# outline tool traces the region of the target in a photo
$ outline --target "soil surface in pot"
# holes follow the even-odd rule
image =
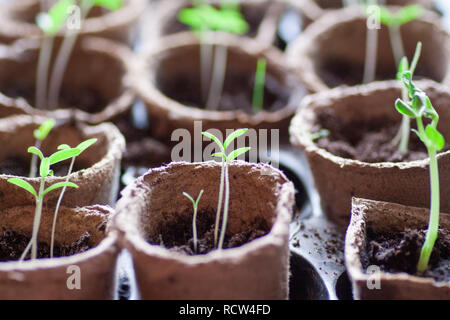
[[[100,92],[90,87],[78,88],[75,90],[62,87],[59,102],[58,109],[71,109],[75,108],[92,114],[100,112],[108,105],[109,101],[102,96]],[[33,85],[17,84],[0,88],[0,91],[7,96],[13,98],[24,98],[30,105],[35,106],[35,89]]]
[[[371,163],[386,162],[396,162],[422,160],[428,157],[427,150],[416,134],[411,131],[408,151],[405,155],[398,152],[398,144],[393,144],[392,141],[397,134],[401,124],[397,122],[390,122],[385,119],[374,119],[369,122],[353,122],[350,124],[344,124],[331,110],[320,110],[317,115],[317,124],[312,132],[317,132],[322,129],[328,130],[329,134],[321,138],[316,141],[317,146],[324,149],[333,154],[340,157]],[[447,144],[441,152],[449,150],[450,146]],[[411,127],[415,129],[415,123],[411,120]]]
[[[23,252],[30,241],[30,237],[28,237],[10,230],[6,230],[2,229],[0,233],[0,261],[10,261],[19,260]],[[62,246],[56,243],[54,249],[54,256],[57,257],[68,256],[83,252],[91,248],[90,240],[91,236],[87,231],[80,238],[69,245],[64,245]],[[48,243],[44,242],[38,242],[38,258],[48,258],[50,255],[50,247]],[[26,257],[25,260],[30,259],[31,251]]]
[[[11,156],[0,162],[0,174],[13,175],[15,176],[28,177],[30,172],[30,165],[31,161],[15,156]],[[70,165],[70,159],[68,161],[52,165],[51,169],[54,171],[54,176],[66,176],[68,172]],[[89,164],[79,159],[75,159],[74,166],[72,172],[76,172],[90,167]]]
[[[221,111],[229,111],[240,110],[249,114],[255,113],[252,106],[252,101],[255,75],[250,73],[227,70],[223,93],[218,108]],[[205,109],[206,102],[201,100],[201,86],[199,73],[197,72],[192,74],[180,74],[175,77],[160,77],[158,84],[159,89],[168,97],[184,105]],[[285,107],[288,103],[290,94],[290,90],[269,74],[266,74],[263,109],[268,112],[275,112]]]
[[[163,226],[160,227],[159,234],[153,236],[148,239],[149,244],[160,245],[172,251],[188,255],[206,254],[216,249],[214,245],[215,212],[211,211],[200,211],[197,216],[198,252],[194,251],[192,224],[193,211],[186,211],[179,215],[168,217]],[[271,230],[264,219],[257,219],[251,223],[250,227],[240,233],[234,234],[227,233],[224,240],[223,249],[238,247],[267,234]]]
[[[366,253],[361,257],[363,265],[366,269],[370,265],[378,265],[384,271],[395,273],[404,272],[415,275],[421,249],[425,239],[426,232],[426,228],[421,229],[407,229],[403,232],[394,234],[384,233],[376,233],[369,228],[367,234],[368,239],[367,244]],[[422,276],[434,278],[437,281],[443,281],[450,282],[450,232],[440,228],[437,240],[430,259],[430,267]]]

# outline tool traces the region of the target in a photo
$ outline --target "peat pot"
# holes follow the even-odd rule
[[[20,262],[16,256],[22,253],[24,249],[16,246],[21,240],[26,239],[25,246],[31,236],[35,209],[34,205],[26,205],[1,210],[0,229],[0,299],[33,299],[46,300],[79,299],[113,299],[115,290],[115,266],[118,253],[117,238],[115,234],[107,234],[105,229],[113,210],[105,206],[93,206],[77,208],[60,207],[55,235],[55,258],[49,259],[47,255],[35,260],[27,260]],[[39,253],[48,248],[51,241],[51,233],[53,220],[54,208],[44,207],[38,236],[39,246]],[[60,257],[56,255],[60,251],[64,256]],[[9,259],[10,255],[14,256],[15,261]]]
[[[138,22],[147,4],[148,0],[125,0],[123,6],[119,10],[113,11],[108,10],[98,7],[93,8],[87,18],[83,23],[79,35],[80,39],[86,36],[96,36],[108,38],[128,43],[132,43],[136,36]],[[2,23],[0,27],[0,43],[11,43],[19,39],[33,37],[40,37],[42,33],[41,29],[36,25],[35,20],[37,15],[40,11],[40,0],[22,0],[18,1],[11,1],[12,4],[4,6],[0,11],[0,16]],[[66,30],[64,28],[58,36],[59,39]]]
[[[127,71],[134,58],[133,54],[129,48],[121,44],[106,39],[96,38],[84,38],[72,53],[63,80],[58,106],[58,110],[47,110],[32,108],[35,104],[36,76],[39,53],[39,43],[33,40],[20,41],[4,49],[0,48],[0,93],[12,99],[9,104],[2,104],[0,98],[0,108],[5,109],[10,108],[4,113],[27,113],[57,118],[67,118],[74,117],[78,120],[94,124],[112,120],[127,112],[134,101],[134,95],[126,84]]]
[[[261,129],[280,129],[280,137],[287,136],[287,127],[300,99],[307,93],[306,89],[283,64],[277,52],[269,49],[261,51],[258,43],[253,40],[224,35],[211,37],[212,45],[227,47],[227,66],[223,93],[217,109],[205,109],[206,99],[202,99],[200,75],[200,43],[198,38],[189,32],[183,32],[163,39],[144,56],[144,66],[135,65],[130,82],[135,92],[144,102],[148,112],[152,134],[163,141],[170,141],[173,130],[182,128],[194,133],[194,121],[202,121],[203,130],[213,128],[225,133],[226,129],[248,128]],[[253,85],[258,58],[266,58],[267,68],[263,110],[255,113],[252,108]]]
[[[366,44],[367,18],[360,7],[350,7],[345,9],[330,12],[309,26],[303,34],[290,44],[286,52],[288,64],[300,74],[314,91],[321,91],[341,85],[356,85],[362,83],[366,51]],[[423,42],[423,49],[420,61],[416,70],[415,75],[448,84],[450,79],[450,65],[449,61],[450,53],[449,41],[447,34],[441,25],[439,16],[427,10],[422,17],[406,24],[401,27],[401,34],[405,52],[411,62],[418,41]],[[378,33],[378,45],[376,75],[375,80],[384,80],[395,79],[397,69],[391,47],[388,28],[383,25]]]
[[[400,126],[401,116],[395,109],[395,100],[401,96],[400,84],[394,80],[353,87],[343,87],[320,93],[305,98],[291,124],[290,131],[292,144],[304,150],[314,178],[315,185],[320,195],[323,210],[330,217],[346,227],[349,221],[352,196],[419,207],[429,207],[429,160],[424,146],[412,132],[411,136],[409,158],[404,159],[396,154],[397,145],[390,145]],[[439,129],[450,142],[450,92],[448,88],[428,80],[421,80],[416,84],[427,93],[440,116]],[[437,156],[441,183],[441,207],[444,212],[450,212],[450,152],[447,147]],[[314,136],[322,129],[328,130],[329,135],[318,139]]]
[[[363,199],[353,198],[352,209],[352,218],[346,234],[345,247],[345,261],[348,274],[352,283],[354,296],[357,299],[373,299],[396,300],[403,299],[412,300],[439,299],[450,300],[450,281],[438,281],[429,276],[427,270],[424,277],[400,271],[393,273],[382,270],[376,273],[367,272],[370,261],[368,259],[369,233],[376,233],[383,234],[386,238],[390,235],[394,238],[407,229],[426,229],[428,225],[429,209],[405,206],[396,204]],[[414,247],[403,248],[404,252],[396,252],[396,256],[391,258],[392,261],[403,259],[404,255],[412,257],[406,260],[415,267],[417,265],[420,248]],[[431,260],[431,270],[447,268],[447,278],[448,276],[448,257],[445,261],[441,258],[440,262],[433,262],[433,255],[437,256],[436,248],[443,245],[443,240],[439,235]],[[448,214],[440,213],[440,227],[447,236],[447,253],[449,252],[448,245],[448,231],[450,227],[450,218]],[[402,244],[396,246],[401,249]],[[375,271],[374,265],[370,265],[373,269]],[[444,248],[439,248],[442,252]]]
[[[294,187],[281,172],[268,165],[235,161],[230,164],[229,171],[231,193],[229,204],[229,213],[225,243],[230,244],[237,236],[254,232],[257,228],[260,235],[253,240],[236,247],[210,251],[206,254],[190,255],[169,249],[172,235],[184,235],[186,240],[192,233],[192,203],[181,193],[186,192],[196,198],[201,189],[205,190],[199,202],[197,222],[199,233],[199,239],[203,237],[205,221],[214,223],[217,205],[221,165],[213,161],[201,163],[174,162],[164,167],[152,169],[125,189],[116,207],[118,213],[114,219],[114,229],[118,230],[121,245],[131,251],[140,297],[146,299],[288,299],[289,251],[288,245],[289,228],[294,202]],[[165,247],[158,243],[165,243]]]
[[[74,147],[84,140],[96,137],[99,140],[76,159],[73,172],[70,176],[70,181],[77,184],[79,188],[67,188],[61,204],[70,207],[82,206],[98,204],[114,205],[117,197],[120,168],[120,163],[125,146],[123,137],[114,125],[105,123],[94,127],[79,123],[63,123],[57,125],[43,142],[41,148],[44,155],[48,156],[56,152],[59,145],[64,144]],[[11,178],[19,176],[28,182],[38,191],[40,178],[28,178],[30,168],[31,154],[27,152],[28,147],[35,145],[33,132],[45,119],[22,115],[0,120],[0,142],[2,148],[0,155],[0,209],[26,205],[34,205],[34,196],[18,187],[6,181]],[[65,181],[69,163],[62,162],[53,166],[55,176],[46,177],[46,183],[51,184]],[[59,195],[58,191],[48,194],[45,198],[45,203],[50,206],[55,205]]]
[[[315,20],[319,18],[323,15],[327,13],[331,10],[340,9],[343,5],[343,0],[303,0],[302,3],[303,9],[308,16]],[[384,0],[385,5],[394,6],[405,6],[414,4],[418,4],[427,9],[432,9],[434,0]],[[298,0],[289,0],[294,3]]]

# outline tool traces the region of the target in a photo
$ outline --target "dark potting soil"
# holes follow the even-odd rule
[[[250,114],[254,113],[252,105],[252,101],[254,84],[254,74],[242,72],[234,72],[231,70],[227,70],[222,97],[217,110],[226,111],[240,110]],[[185,105],[201,108],[205,108],[205,102],[201,98],[201,85],[199,75],[195,73],[190,75],[182,74],[170,78],[160,79],[158,85],[160,90],[168,97]],[[265,111],[274,112],[283,108],[288,104],[290,94],[290,90],[267,73],[265,85],[263,108]]]
[[[100,112],[110,103],[97,91],[89,87],[82,88],[72,91],[63,87],[60,94],[58,109],[70,109],[75,108],[92,114]],[[33,86],[15,83],[4,87],[0,88],[0,92],[12,98],[24,98],[31,106],[35,106],[35,90]]]
[[[366,268],[370,265],[377,265],[384,271],[395,273],[402,272],[406,272],[410,274],[416,274],[421,249],[425,239],[426,232],[426,228],[421,229],[407,229],[403,232],[394,234],[376,233],[369,228],[367,234],[368,239],[367,246],[367,251],[361,258],[364,267]],[[438,237],[430,259],[430,267],[422,276],[434,278],[437,281],[443,281],[450,282],[450,231],[443,229],[439,229]]]
[[[149,238],[148,243],[156,245],[160,245],[172,251],[189,255],[206,254],[216,249],[214,245],[215,212],[210,211],[204,212],[199,212],[197,216],[197,226],[198,244],[197,253],[195,253],[194,248],[192,225],[192,221],[193,211],[186,211],[174,218],[168,219],[160,229],[158,234]],[[233,235],[226,232],[223,248],[234,248],[245,244],[268,233],[270,229],[265,220],[261,219],[255,219],[248,229]]]
[[[322,81],[326,83],[330,88],[334,88],[341,85],[345,85],[352,86],[360,84],[363,82],[363,74],[364,72],[363,65],[355,65],[354,63],[341,60],[334,59],[324,63],[321,67],[318,68],[318,72]],[[393,79],[395,78],[395,73],[390,70],[386,71],[382,70],[378,67],[377,73],[375,77],[377,81]]]
[[[31,160],[15,156],[11,156],[0,162],[0,174],[13,175],[15,176],[28,177],[30,172],[30,166]],[[54,164],[51,168],[54,172],[54,176],[66,176],[70,165],[69,159],[66,164],[65,162]],[[77,159],[74,164],[73,172],[88,168],[90,166],[84,162]]]
[[[20,259],[20,257],[28,244],[30,240],[30,237],[22,235],[10,230],[1,229],[0,234],[0,261],[12,261]],[[91,248],[90,240],[91,236],[87,231],[80,238],[69,245],[64,245],[62,246],[55,243],[54,252],[54,257],[68,256],[83,252]],[[50,255],[50,247],[48,243],[44,242],[38,242],[38,258],[48,258]],[[31,251],[26,257],[25,260],[30,259]]]
[[[318,120],[317,131],[321,129],[325,129],[329,131],[329,135],[319,139],[315,142],[319,147],[325,149],[336,156],[370,163],[387,162],[396,162],[422,160],[428,157],[427,150],[415,133],[411,132],[407,154],[400,154],[398,151],[398,144],[393,144],[392,142],[400,127],[400,123],[392,122],[387,122],[386,120],[374,119],[369,122],[352,122],[351,125],[344,125],[332,111],[328,110],[322,110],[318,115]],[[447,144],[441,152],[449,150],[450,146]],[[411,121],[411,128],[415,127],[414,121]]]

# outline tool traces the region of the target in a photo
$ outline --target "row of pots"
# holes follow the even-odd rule
[[[427,187],[428,175],[426,168],[427,160],[394,163],[370,164],[366,162],[349,160],[332,154],[314,144],[307,133],[313,133],[317,128],[316,111],[322,109],[335,110],[335,115],[345,125],[351,126],[351,122],[363,118],[372,119],[377,117],[398,122],[399,117],[393,108],[393,101],[401,94],[398,85],[392,82],[381,82],[364,86],[349,88],[339,88],[306,98],[291,124],[291,142],[306,150],[319,192],[321,193],[324,210],[338,221],[348,223],[352,196],[400,203],[408,205],[427,207],[428,191]],[[151,221],[157,225],[162,218],[150,209],[150,204],[137,202],[127,203],[126,198],[132,198],[139,194],[148,199],[154,190],[156,199],[163,198],[167,203],[171,203],[183,190],[175,195],[166,191],[175,189],[173,184],[165,185],[159,176],[168,170],[174,174],[179,166],[175,164],[165,168],[153,170],[124,192],[124,200],[117,205],[118,215],[117,221],[121,221],[120,210],[134,212],[124,217],[119,229],[120,243],[134,253],[135,261],[149,261],[157,266],[159,259],[172,266],[169,272],[156,271],[151,273],[145,272],[146,264],[136,263],[137,278],[150,283],[157,284],[156,288],[168,288],[163,292],[168,292],[174,297],[187,297],[190,286],[179,280],[186,274],[181,271],[185,266],[177,257],[167,256],[168,252],[150,249],[141,241],[155,231],[138,227],[139,222]],[[159,128],[152,133],[160,139],[168,139],[173,119],[179,122],[174,128],[183,127],[192,128],[193,120],[197,119],[212,122],[203,128],[221,128],[222,122],[215,118],[227,112],[207,112],[198,108],[190,108],[178,103],[159,92],[163,84],[158,87],[148,82],[148,74],[143,73],[144,67],[137,62],[134,66],[130,66],[139,81],[134,81],[130,75],[127,79],[131,86],[136,83],[135,91],[143,98],[152,119],[158,119],[152,128]],[[429,56],[433,58],[428,62],[423,60],[423,64],[428,68],[418,73],[446,84],[447,70],[439,66],[448,64],[447,37],[435,23],[419,21],[406,25],[404,29],[418,22],[418,26],[412,27],[411,40],[404,40],[411,44],[410,49],[419,40],[430,40],[430,43],[424,43],[424,48],[431,47],[433,54],[424,54],[424,59]],[[307,33],[317,35],[315,45],[308,47],[308,51],[320,44],[322,53],[331,54],[326,57],[321,57],[316,50],[305,54],[313,62],[305,62],[306,67],[311,66],[310,70],[317,70],[317,66],[322,66],[336,57],[344,57],[349,46],[341,46],[342,41],[337,43],[335,51],[331,50],[333,46],[326,44],[327,37],[334,40],[338,34],[347,36],[350,30],[364,30],[364,28],[355,28],[353,24],[334,26],[330,27],[337,32],[326,35],[327,28],[322,29],[325,21],[329,21],[330,17],[324,17],[322,21],[315,22],[303,35],[303,43],[307,43]],[[167,42],[169,48],[182,44],[178,50],[171,50],[169,55],[160,47],[152,51],[159,55],[157,60],[150,59],[146,61],[160,65],[151,75],[156,82],[167,75],[171,76],[171,70],[181,70],[173,67],[173,61],[178,61],[177,57],[198,54],[198,41],[189,33],[180,33],[161,39],[161,43]],[[239,63],[246,52],[253,53],[252,59],[256,65],[256,56],[265,55],[269,62],[269,75],[272,67],[274,76],[283,79],[290,71],[284,66],[279,67],[282,71],[277,72],[278,67],[277,58],[280,53],[275,50],[264,48],[255,41],[248,40],[246,46],[242,48],[242,42],[230,49],[231,54],[230,65],[241,69],[250,63]],[[347,255],[348,270],[356,285],[366,280],[358,255],[364,250],[364,242],[357,238],[363,236],[366,224],[353,220],[348,234]],[[447,138],[449,136],[445,128],[449,114],[445,107],[449,92],[446,87],[430,81],[425,81],[420,84],[428,93],[435,104],[441,117],[441,130]],[[230,121],[224,128],[248,126],[256,128],[271,128],[270,120],[255,120],[259,115],[250,115],[232,112]],[[303,71],[291,74],[299,76],[296,80],[281,80],[284,86],[293,81],[291,88],[298,88],[298,81],[304,83],[303,87],[313,91],[319,91],[331,86],[324,81],[320,86],[314,77]],[[449,179],[444,173],[448,171],[448,151],[439,156],[440,171],[444,174],[442,181],[442,210],[448,212],[448,183]],[[205,275],[205,270],[197,267],[206,263],[202,257],[191,257],[195,259],[187,263],[192,269],[192,274]],[[236,280],[226,284],[221,282],[216,288],[223,286],[229,290],[223,294],[233,292],[232,284],[247,283],[240,277],[252,279],[250,275],[236,275]],[[277,284],[283,287],[287,280],[287,272],[275,267],[270,276],[278,277]],[[354,212],[366,211],[374,203],[355,200]],[[288,115],[283,116],[284,126],[277,123],[271,127],[285,128],[297,106],[289,103],[291,110]],[[279,231],[280,244],[287,244],[287,236],[282,226],[276,229],[276,221],[271,232]],[[148,286],[141,286],[141,294],[145,297],[157,298],[159,296]],[[438,297],[448,296],[448,285],[441,285],[428,281],[432,288],[441,287]],[[356,13],[354,8],[344,10],[353,16],[350,20],[355,20],[354,15],[359,16],[359,25],[364,19],[360,13]],[[381,59],[381,61],[388,61],[384,70],[394,70],[392,58]],[[287,291],[279,290],[268,298],[284,298]],[[14,100],[4,98],[6,102],[12,103],[14,107],[27,105],[21,101],[16,104]],[[398,193],[399,184],[405,189],[405,184],[411,188],[410,192]],[[185,66],[187,73],[198,72],[199,67]],[[221,255],[217,260],[206,258],[207,262],[222,265]],[[430,32],[416,37],[418,31],[427,30],[427,25],[431,25]],[[106,40],[93,39],[83,42],[100,43],[110,43]],[[262,246],[264,243],[254,244],[267,238],[264,237],[247,245]],[[298,52],[294,46],[286,51],[292,57],[292,52]],[[245,285],[250,290],[245,297],[249,298],[254,287]],[[250,269],[242,268],[244,273],[251,269],[254,262],[248,262]],[[370,297],[370,294],[358,293],[357,297]],[[289,207],[290,203],[279,200],[282,205]],[[222,268],[229,271],[229,264],[223,264]],[[165,208],[163,204],[157,204],[158,210]],[[424,218],[426,213],[421,210],[410,209],[415,212],[421,211]],[[389,281],[387,285],[381,284],[383,288],[390,288]],[[211,188],[213,191],[215,186],[209,186],[206,181],[201,181]],[[380,220],[377,218],[371,218],[370,223]],[[278,266],[287,264],[285,258]],[[160,184],[164,184],[159,191],[155,191]],[[172,56],[176,57],[165,65],[164,60],[170,61]],[[171,109],[164,108],[166,104],[171,104]],[[193,194],[199,191],[191,186]],[[360,108],[371,104],[373,108]],[[381,291],[371,291],[370,293],[380,294]],[[361,61],[354,56],[351,61]],[[391,294],[396,294],[397,290],[391,289]],[[168,216],[175,214],[168,209]],[[216,178],[219,174],[219,170],[216,166]],[[377,180],[366,179],[368,175]],[[97,48],[102,46],[92,45],[91,48]],[[292,101],[298,101],[297,95],[293,100],[291,95]],[[282,257],[289,255],[286,250]],[[272,282],[265,280],[269,287]],[[232,40],[222,40],[233,44]],[[200,171],[208,171],[205,166]],[[260,193],[256,189],[255,193],[260,197]],[[357,37],[351,38],[352,44]],[[188,164],[179,164],[184,168]],[[230,264],[237,263],[229,259]],[[233,53],[238,58],[232,59]],[[186,189],[190,186],[179,186]],[[418,182],[410,185],[410,181]],[[209,200],[212,207],[214,201]],[[376,212],[384,210],[372,209]],[[262,298],[257,294],[254,298]],[[272,243],[279,243],[273,239]],[[188,174],[194,174],[193,170]],[[407,294],[410,290],[404,290]],[[216,297],[228,297],[222,295]]]
[[[88,244],[90,250],[63,257],[22,262],[8,261],[0,263],[0,298],[5,299],[110,299],[114,297],[116,260],[121,248],[126,248],[132,253],[140,297],[146,299],[186,299],[190,298],[243,299],[286,299],[288,294],[289,228],[294,202],[293,184],[279,171],[267,165],[236,161],[230,167],[230,188],[239,191],[231,193],[228,232],[234,234],[251,229],[256,220],[267,226],[266,235],[242,246],[224,251],[215,251],[207,255],[189,256],[173,252],[156,245],[148,245],[147,240],[170,228],[170,221],[175,221],[190,209],[183,192],[195,194],[200,187],[206,190],[199,207],[200,214],[216,206],[221,165],[215,162],[195,163],[179,162],[151,170],[125,189],[115,211],[109,205],[114,205],[118,182],[118,174],[124,143],[123,137],[112,124],[90,126],[77,123],[60,123],[55,129],[55,134],[41,146],[45,154],[63,141],[73,146],[87,138],[97,137],[100,141],[80,159],[81,167],[70,176],[70,181],[77,183],[80,189],[67,191],[62,203],[55,240],[57,244],[71,244],[87,232],[90,236]],[[19,188],[5,182],[13,175],[0,175],[0,184],[2,199],[1,230],[30,236],[34,212],[34,201]],[[19,151],[31,143],[31,131],[46,119],[29,116],[15,116],[0,120],[0,138],[9,156],[27,158]],[[56,193],[46,199],[39,235],[40,245],[49,243]],[[70,287],[70,268],[79,268],[80,289]],[[55,176],[47,179],[46,183],[56,183],[64,178]],[[26,180],[33,185],[37,184],[37,177]]]

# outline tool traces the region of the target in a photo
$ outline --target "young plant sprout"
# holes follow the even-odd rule
[[[63,197],[66,190],[67,186],[63,186],[56,205],[52,227],[51,241],[50,250],[50,257],[53,258],[54,246],[54,238],[56,227],[56,223],[58,215],[59,208]],[[99,139],[93,138],[85,141],[79,144],[75,149],[81,150],[78,155],[72,157],[71,161],[66,178],[66,183],[69,182],[70,175],[72,172],[74,163],[77,156],[79,155],[92,145]],[[66,144],[58,146],[58,150],[69,150],[72,148]]]
[[[252,104],[254,112],[255,114],[263,109],[264,92],[266,73],[266,61],[264,58],[260,58],[257,63],[257,67],[255,76],[255,80]]]
[[[35,130],[34,130],[33,134],[36,140],[35,145],[35,147],[39,149],[40,148],[42,143],[46,138],[55,125],[55,120],[53,119],[49,119],[43,123]],[[37,165],[37,158],[36,154],[32,154],[31,164],[30,169],[30,173],[29,177],[32,178],[36,177]]]
[[[402,74],[402,81],[409,94],[410,102],[405,101],[401,99],[397,99],[395,104],[396,110],[405,116],[416,120],[418,130],[413,130],[419,137],[427,149],[430,161],[430,170],[431,202],[429,224],[424,244],[421,250],[420,257],[417,267],[417,273],[422,274],[427,270],[430,257],[436,240],[438,235],[440,204],[439,175],[438,168],[438,163],[436,157],[436,153],[444,148],[445,144],[445,140],[443,136],[437,129],[439,117],[430,100],[426,93],[416,86],[412,79],[411,71],[407,71]],[[431,123],[424,127],[424,123],[423,118],[431,119]]]
[[[377,57],[378,39],[378,31],[377,27],[371,27],[368,19],[367,26],[366,47],[365,62],[363,78],[363,83],[369,83],[375,80],[376,74]],[[369,19],[378,12],[376,6],[379,0],[367,0],[367,6],[365,9]]]
[[[66,36],[65,36],[60,49],[56,58],[50,80],[49,91],[49,106],[51,110],[57,108],[62,83],[63,77],[72,51],[76,42],[82,23],[88,15],[91,10],[94,6],[102,7],[111,10],[116,10],[122,7],[123,0],[79,0],[80,9],[81,9],[79,25],[68,29]]]
[[[229,0],[227,1],[223,0],[221,4],[221,9],[217,9],[210,5],[205,4],[201,1],[196,1],[196,6],[193,8],[186,8],[180,11],[179,16],[179,21],[191,27],[194,32],[200,35],[201,45],[201,72],[202,94],[206,96],[206,84],[209,83],[209,75],[211,56],[211,49],[206,40],[207,32],[212,31],[218,31],[226,33],[245,34],[249,27],[247,23],[239,10],[239,4]],[[218,45],[215,49],[211,84],[206,102],[206,108],[210,110],[216,110],[220,102],[222,94],[227,62],[227,47],[224,45]]]
[[[36,203],[32,234],[31,240],[22,254],[19,261],[23,261],[30,249],[32,250],[31,255],[31,259],[36,259],[37,255],[38,243],[37,238],[41,219],[44,196],[48,193],[56,189],[64,187],[70,187],[79,188],[76,184],[69,182],[62,182],[54,184],[45,189],[45,179],[49,176],[53,175],[53,171],[49,169],[52,165],[78,155],[81,151],[75,148],[59,151],[48,157],[44,157],[43,153],[37,147],[29,147],[28,152],[36,155],[41,159],[40,168],[40,184],[38,192],[26,181],[19,178],[14,178],[8,179],[8,182],[17,185],[30,193],[34,196]]]
[[[228,211],[230,192],[230,187],[228,171],[229,163],[242,154],[250,150],[250,147],[245,147],[234,150],[227,155],[226,152],[227,147],[238,137],[244,134],[249,129],[245,128],[246,129],[239,129],[235,131],[228,136],[223,144],[220,141],[217,137],[207,132],[202,132],[202,134],[209,138],[219,146],[220,152],[212,154],[212,156],[222,158],[222,163],[221,176],[220,180],[218,204],[216,216],[214,236],[214,245],[217,245],[218,232],[222,206],[223,195],[225,194],[225,199],[223,207],[223,213],[222,226],[220,236],[218,243],[218,249],[222,250],[225,235],[228,216]]]
[[[185,192],[183,192],[184,197],[185,196],[192,202],[194,211],[193,218],[192,226],[193,230],[193,231],[194,251],[197,252],[197,243],[198,241],[196,224],[198,205],[199,201],[202,195],[204,190],[202,189],[199,194],[196,200],[193,199],[190,195]]]
[[[411,5],[403,7],[396,13],[391,13],[387,7],[382,6],[378,6],[380,14],[380,22],[388,27],[390,38],[392,48],[394,57],[397,67],[398,67],[402,59],[405,55],[403,43],[400,30],[401,26],[422,16],[423,14],[423,8],[419,5]]]
[[[400,129],[397,135],[394,139],[394,143],[398,143],[396,142],[399,141],[399,146],[398,150],[400,154],[405,154],[408,150],[409,141],[410,135],[410,118],[404,115],[403,115]],[[402,82],[402,75],[408,70],[413,78],[414,73],[420,58],[422,47],[422,43],[418,42],[414,56],[413,60],[410,67],[407,57],[403,57],[400,63],[399,68],[397,75],[397,79]],[[409,102],[409,97],[407,88],[402,88],[402,97],[403,101]]]
[[[60,0],[53,5],[48,12],[42,12],[37,16],[36,23],[43,32],[44,36],[42,40],[39,56],[38,63],[35,100],[36,108],[41,109],[45,108],[46,98],[49,66],[53,48],[54,41],[54,37],[64,25],[68,15],[68,10],[70,6],[74,5],[74,0]],[[42,2],[41,8],[44,9],[44,0],[41,0]]]

